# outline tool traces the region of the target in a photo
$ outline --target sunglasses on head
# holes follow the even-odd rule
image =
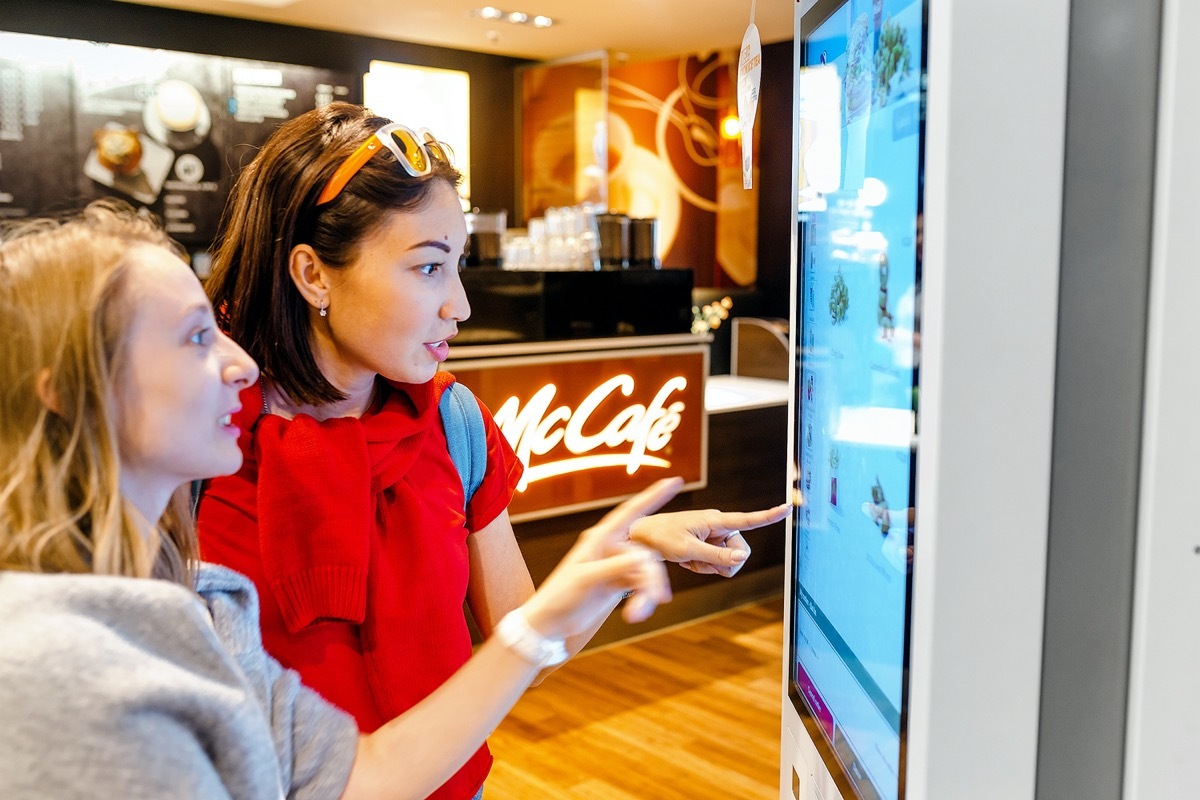
[[[434,159],[452,165],[452,152],[448,146],[438,141],[428,129],[424,128],[415,131],[399,123],[391,123],[380,128],[347,158],[328,181],[316,202],[317,207],[333,201],[357,173],[377,152],[387,149],[394,155],[398,163],[413,177],[421,177],[430,173]]]

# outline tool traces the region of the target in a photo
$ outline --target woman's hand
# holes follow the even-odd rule
[[[683,484],[682,480],[674,478],[659,481],[611,511],[596,524],[582,533],[576,543],[522,608],[529,623],[545,636],[563,638],[590,630],[609,613],[622,594],[632,591],[633,595],[623,608],[623,617],[630,622],[639,622],[650,616],[658,605],[670,600],[671,592],[665,569],[657,556],[646,548],[630,541],[630,526],[643,515],[651,513],[673,498]]]
[[[721,575],[728,578],[737,573],[752,551],[740,531],[755,529],[782,520],[791,507],[788,503],[774,508],[755,512],[724,512],[714,509],[682,511],[652,515],[635,521],[630,528],[631,540],[655,551],[665,560],[674,562],[696,573]]]
[[[347,800],[393,798],[408,800],[427,797],[473,754],[538,674],[537,666],[491,636],[462,668],[412,708],[374,732],[361,737],[358,753],[343,797]],[[633,623],[650,615],[658,604],[670,600],[671,594],[665,568],[655,553],[629,541],[629,526],[639,517],[652,513],[677,494],[683,483],[679,478],[660,481],[608,513],[598,524],[586,530],[537,591],[519,608],[527,623],[545,638],[562,638],[593,629],[611,611],[626,590],[636,592],[625,606],[624,617]]]

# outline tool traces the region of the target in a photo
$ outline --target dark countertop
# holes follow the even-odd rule
[[[690,269],[577,271],[537,271],[468,267],[460,273],[472,310],[470,318],[460,324],[456,345],[475,345],[686,333],[691,330],[693,273]]]

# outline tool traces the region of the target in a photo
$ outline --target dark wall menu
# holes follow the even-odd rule
[[[75,193],[73,185],[75,150],[71,71],[67,62],[46,59],[44,53],[35,55],[33,48],[38,37],[22,37],[15,43],[9,35],[0,33],[0,219],[19,217],[62,206],[64,200]]]
[[[213,238],[234,175],[282,121],[336,99],[351,99],[352,75],[308,67],[20,34],[0,33],[0,219],[23,217],[75,207],[102,196],[115,196],[156,212],[177,241],[203,249]]]

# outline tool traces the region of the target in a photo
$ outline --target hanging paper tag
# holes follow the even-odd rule
[[[761,45],[759,32],[753,21],[748,27],[743,38],[738,65],[737,98],[742,159],[743,189],[752,189],[753,155],[752,151],[753,135],[753,126],[758,103],[761,78]]]

